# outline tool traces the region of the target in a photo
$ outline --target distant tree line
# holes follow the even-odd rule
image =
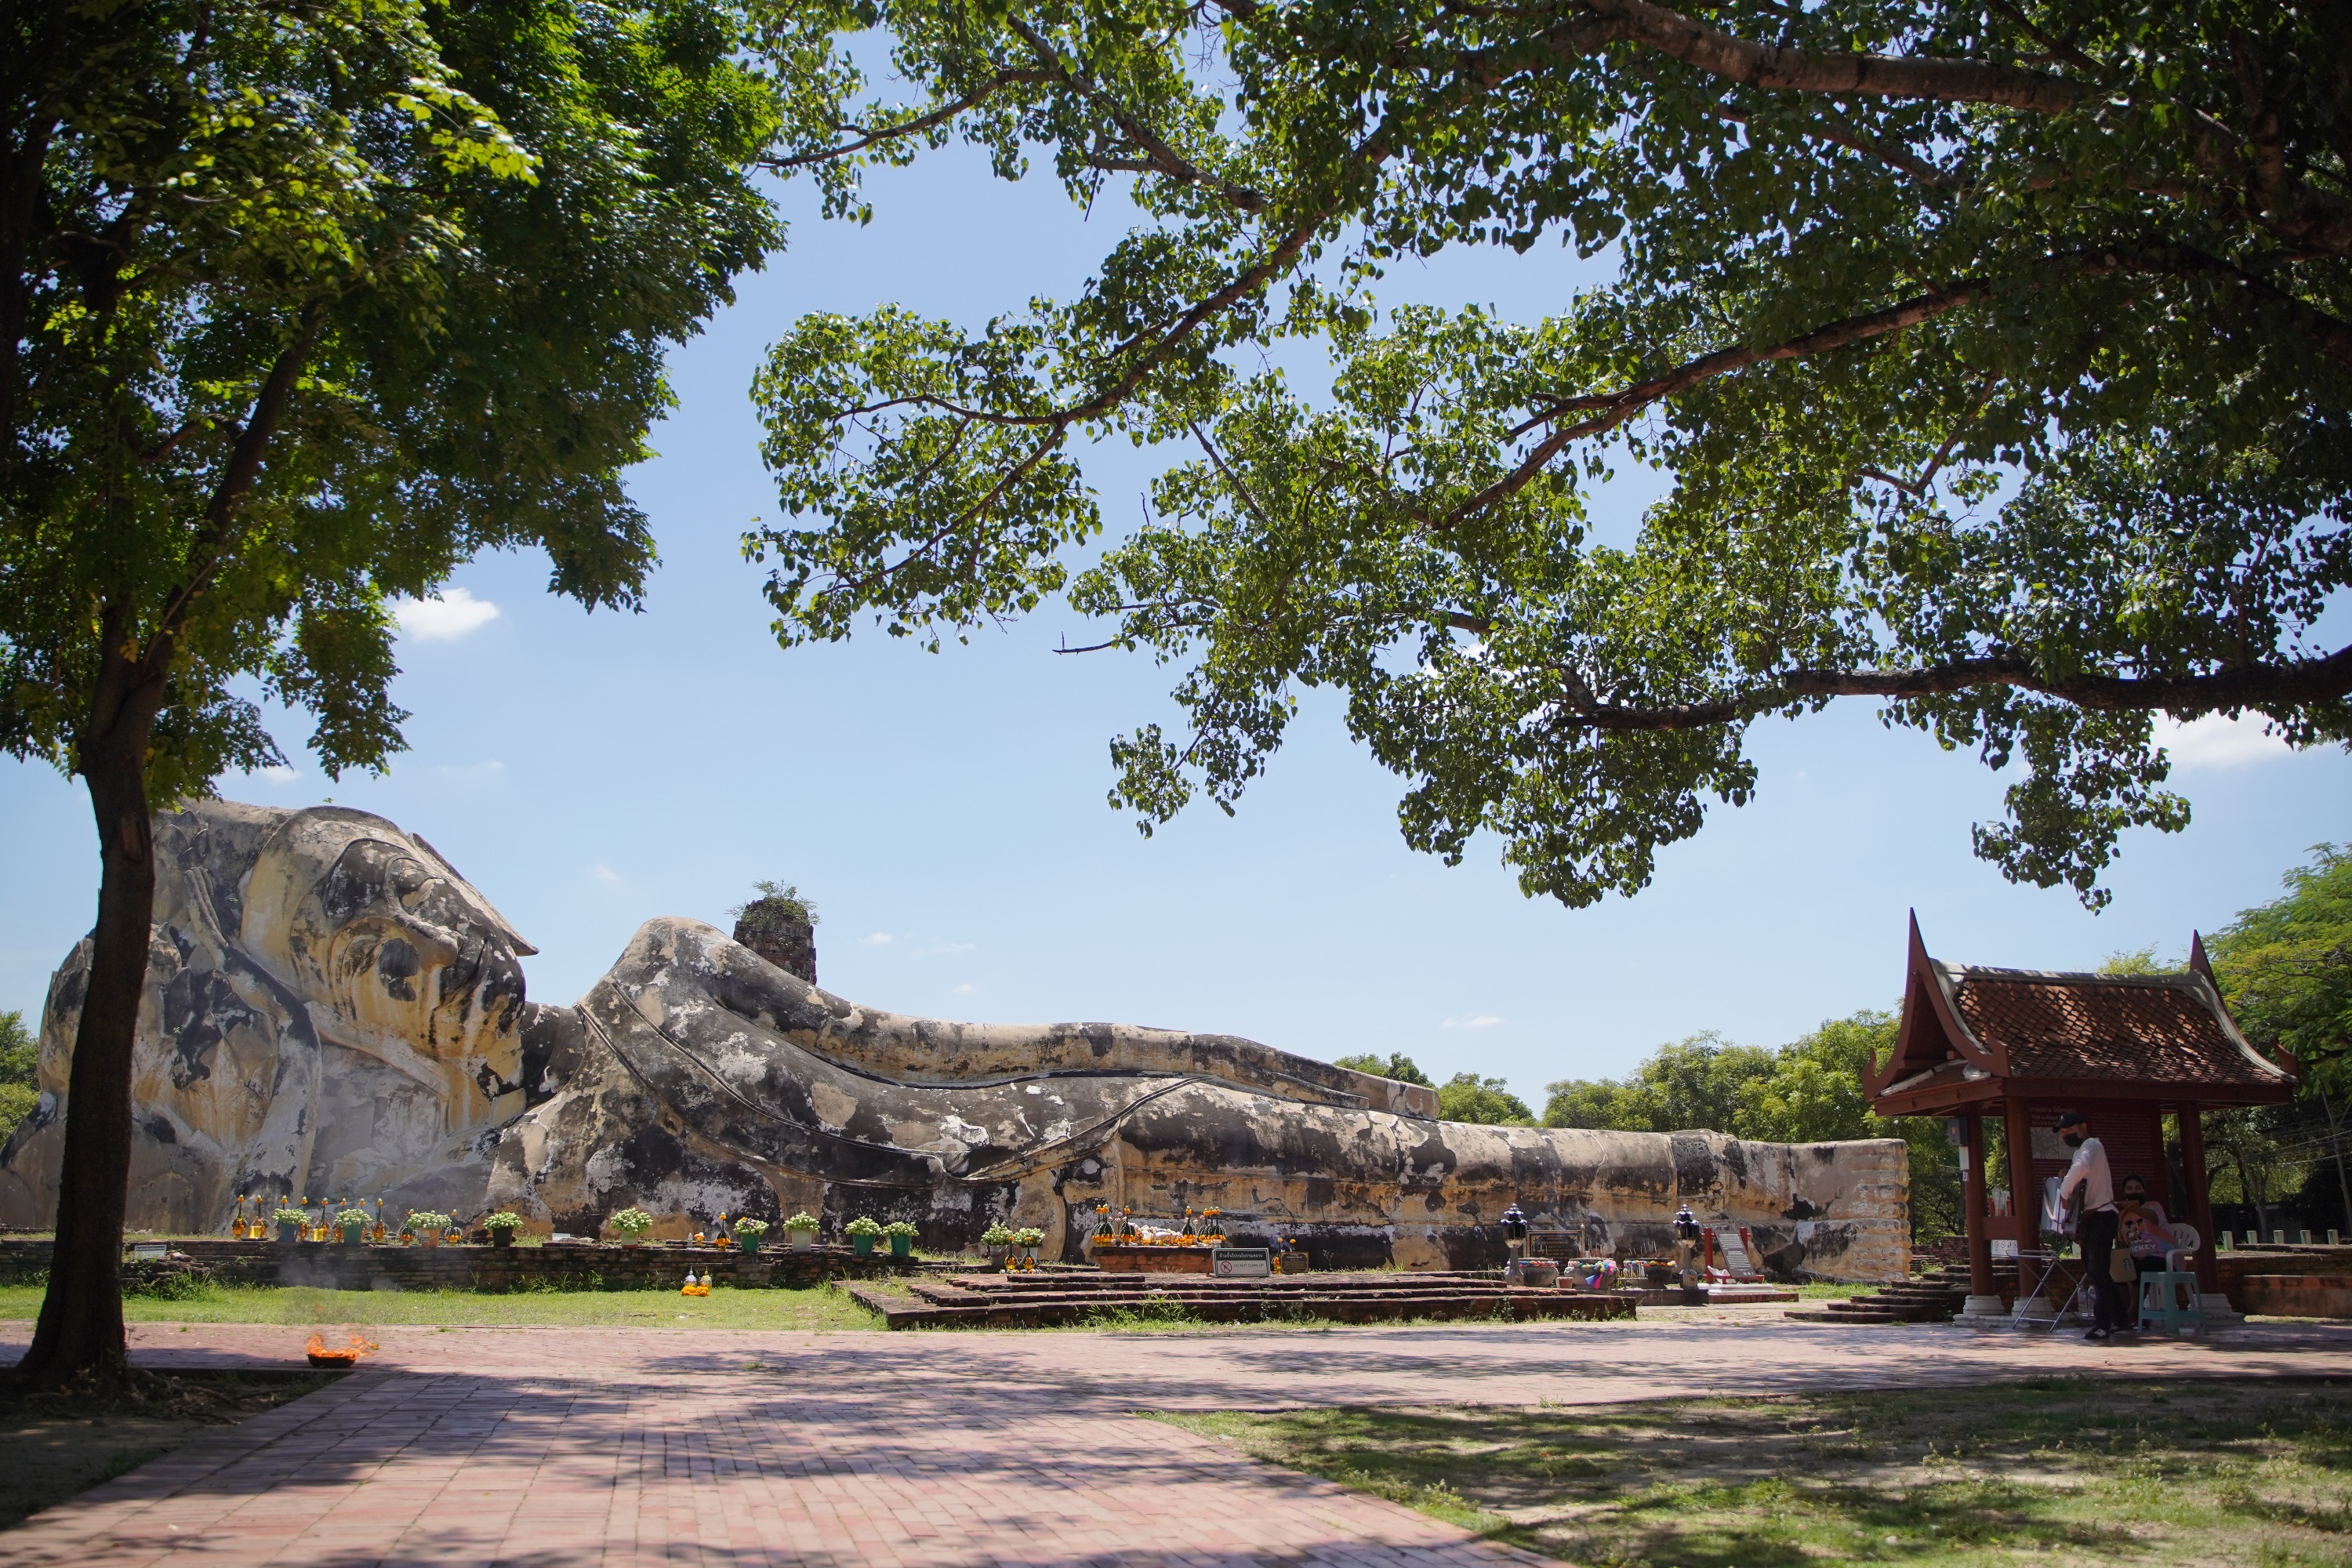
[[[37,1034],[26,1027],[20,1010],[0,1011],[0,1140],[4,1140],[33,1108],[38,1097],[37,1076],[38,1044]]]
[[[2238,1026],[2259,1048],[2292,1051],[2302,1066],[2302,1091],[2291,1104],[2228,1112],[2207,1118],[2207,1148],[2217,1223],[2272,1229],[2287,1224],[2352,1230],[2352,1176],[2347,1176],[2345,1151],[2347,1099],[2352,1092],[2352,849],[2326,843],[2314,847],[2310,862],[2286,872],[2283,897],[2244,912],[2206,942],[2216,977]]]

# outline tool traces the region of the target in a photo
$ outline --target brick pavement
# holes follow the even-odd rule
[[[1438,1568],[1527,1561],[1407,1510],[1244,1460],[1221,1446],[1128,1414],[1135,1410],[1378,1403],[1598,1403],[1666,1395],[1930,1383],[2073,1370],[2105,1375],[2352,1375],[2352,1327],[2255,1325],[2198,1342],[2116,1348],[1954,1328],[1843,1329],[1699,1321],[1118,1335],[774,1333],[688,1331],[376,1329],[382,1354],[336,1386],[199,1442],[0,1535],[0,1568],[62,1562],[99,1568],[268,1563],[315,1568],[453,1563],[515,1565],[1355,1565]],[[289,1364],[308,1331],[270,1326],[146,1324],[134,1330],[134,1357],[146,1365]],[[22,1346],[24,1325],[0,1325],[0,1356]]]

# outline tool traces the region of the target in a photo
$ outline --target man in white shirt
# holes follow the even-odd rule
[[[2094,1324],[2085,1338],[2103,1342],[2117,1329],[2137,1326],[2126,1321],[2122,1294],[2112,1276],[2111,1257],[2120,1225],[2109,1164],[2102,1142],[2091,1134],[2088,1119],[2077,1110],[2062,1112],[2058,1122],[2061,1138],[2074,1152],[2072,1162],[2058,1191],[2060,1207],[2077,1215],[2076,1236],[2094,1295]]]

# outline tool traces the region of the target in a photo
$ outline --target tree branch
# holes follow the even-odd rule
[[[1821,53],[1748,41],[1646,0],[1580,0],[1580,8],[1620,27],[1626,38],[1678,59],[1710,75],[1758,89],[1997,105],[2041,114],[2059,114],[2075,107],[2093,89],[2062,78],[2013,67],[1951,58]]]
[[[1234,206],[1253,215],[1262,213],[1268,204],[1263,194],[1213,174],[1185,159],[1140,120],[1097,86],[1083,69],[1066,66],[1055,48],[1019,16],[1007,14],[1006,24],[1036,54],[1044,72],[1049,73],[1067,89],[1095,104],[1142,151],[1156,171],[1182,184],[1199,185],[1214,190]]]
[[[1562,727],[1609,731],[1671,731],[1723,724],[1817,698],[1863,696],[1898,700],[1923,699],[1983,687],[2008,687],[2061,699],[2081,708],[2106,711],[2164,711],[2181,714],[2310,704],[2352,696],[2352,647],[2324,658],[2288,664],[2249,664],[2200,676],[2136,678],[2095,675],[2047,678],[2025,658],[1993,657],[1898,671],[1795,669],[1782,674],[1763,686],[1705,702],[1632,709],[1601,701],[1580,675],[1563,666],[1554,668],[1570,699],[1555,721]]]
[[[1829,324],[1775,345],[1720,351],[1691,361],[1663,374],[1608,394],[1561,399],[1539,410],[1508,434],[1515,439],[1568,413],[1596,410],[1590,417],[1559,426],[1531,448],[1517,466],[1449,512],[1441,524],[1448,526],[1509,497],[1533,479],[1570,442],[1612,429],[1651,405],[1722,375],[1762,363],[1803,358],[1887,335],[1981,300],[1990,286],[1979,280],[1969,280],[1913,298],[1878,310]]]
[[[1437,521],[1444,528],[1509,497],[1524,487],[1572,441],[1615,428],[1651,405],[1721,376],[1760,363],[1806,358],[1886,336],[2015,287],[1967,279],[1865,314],[1833,322],[1775,345],[1720,351],[1687,362],[1664,374],[1609,393],[1558,399],[1540,407],[1507,434],[1515,440],[1568,414],[1589,412],[1589,417],[1555,427],[1510,470]],[[2078,276],[2134,272],[2227,279],[2286,314],[2295,330],[2331,358],[2352,365],[2352,324],[2327,314],[2225,260],[2181,246],[2153,254],[2110,251],[2048,258],[2042,270],[2058,269]]]
[[[926,132],[982,104],[1011,86],[1039,84],[1053,79],[1042,71],[1006,70],[977,91],[901,124],[871,130],[851,121],[834,126],[835,130],[858,132],[858,139],[849,143],[784,157],[768,157],[758,160],[760,166],[779,173],[846,158],[875,145]]]
[[[265,452],[282,421],[289,400],[318,334],[318,310],[314,306],[304,310],[295,336],[276,358],[235,441],[209,501],[188,556],[189,572],[184,583],[169,595],[157,617],[154,635],[141,662],[160,671],[168,661],[189,609],[215,574],[241,521],[240,514],[258,476]]]

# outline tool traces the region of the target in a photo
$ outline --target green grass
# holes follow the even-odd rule
[[[318,1323],[338,1325],[699,1327],[753,1330],[871,1330],[881,1321],[836,1288],[732,1289],[721,1283],[709,1298],[686,1298],[671,1290],[530,1290],[499,1294],[461,1291],[356,1291],[234,1285],[206,1285],[180,1299],[125,1298],[125,1316],[132,1321],[200,1323]],[[28,1320],[37,1316],[44,1291],[37,1286],[0,1286],[0,1320]]]
[[[2286,1381],[2116,1384],[2045,1379],[1984,1388],[1658,1403],[1596,1408],[1354,1410],[1157,1415],[1160,1419],[1232,1442],[1255,1457],[1390,1499],[1496,1540],[1597,1568],[1802,1568],[1833,1563],[1953,1565],[2197,1564],[2308,1568],[2352,1563],[2352,1383]]]

